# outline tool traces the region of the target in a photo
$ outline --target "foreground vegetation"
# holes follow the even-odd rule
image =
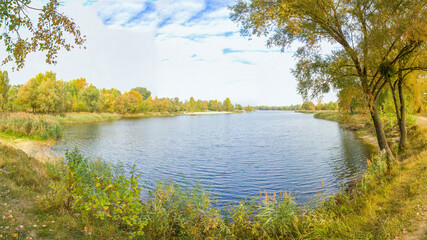
[[[258,197],[240,202],[231,206],[218,206],[207,190],[198,187],[192,188],[181,187],[170,181],[160,182],[150,191],[143,203],[140,199],[141,192],[146,191],[138,185],[138,175],[133,171],[127,174],[121,169],[101,161],[85,158],[77,150],[67,153],[65,162],[43,164],[19,151],[5,146],[0,147],[0,237],[6,238],[35,239],[126,239],[130,238],[143,239],[304,239],[389,239],[400,235],[404,229],[411,232],[413,217],[422,214],[425,203],[427,180],[427,155],[426,146],[427,138],[425,129],[417,127],[410,132],[412,150],[407,152],[403,161],[397,164],[388,173],[385,155],[378,155],[369,160],[365,175],[349,190],[341,192],[338,196],[328,198],[320,193],[317,207],[296,206],[290,193],[261,193]]]

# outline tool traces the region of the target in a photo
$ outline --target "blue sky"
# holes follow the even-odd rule
[[[123,91],[138,86],[144,86],[160,97],[176,97],[187,99],[192,96],[196,98],[224,100],[228,96],[234,102],[255,105],[286,105],[299,103],[303,100],[296,93],[296,82],[289,70],[296,64],[292,58],[294,47],[282,53],[278,48],[266,49],[265,39],[255,38],[251,41],[240,36],[238,26],[230,20],[227,7],[236,1],[230,0],[108,0],[68,0],[63,3],[62,10],[76,21],[87,38],[86,50],[75,49],[71,52],[61,52],[56,66],[44,64],[43,54],[34,54],[28,58],[26,67],[22,71],[9,73],[13,84],[23,83],[40,72],[51,70],[57,72],[58,78],[66,80],[82,77],[99,87],[117,88]],[[330,95],[324,99],[328,101],[336,97]]]

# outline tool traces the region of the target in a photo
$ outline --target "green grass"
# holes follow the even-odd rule
[[[413,218],[424,203],[427,191],[427,150],[409,157],[394,167],[390,173],[386,175],[385,159],[378,156],[370,160],[368,170],[361,181],[351,190],[332,198],[323,198],[315,208],[295,206],[291,195],[285,192],[276,194],[262,193],[257,197],[229,206],[223,210],[217,208],[208,191],[200,188],[183,188],[170,181],[159,182],[150,193],[146,202],[139,202],[139,194],[142,190],[137,183],[138,176],[134,173],[127,177],[120,170],[99,160],[90,160],[75,152],[68,154],[66,164],[60,162],[49,167],[29,157],[22,152],[8,147],[0,146],[0,206],[0,210],[0,234],[8,240],[12,234],[17,234],[24,239],[28,237],[40,239],[127,239],[132,236],[138,239],[391,239],[399,235],[404,228],[411,231]]]
[[[120,115],[111,113],[91,113],[81,112],[79,113],[69,113],[54,115],[50,115],[49,117],[57,121],[62,124],[87,123],[92,122],[115,120],[119,119],[122,117]]]
[[[56,121],[52,119],[48,116],[28,114],[26,113],[2,113],[0,116],[0,132],[16,137],[22,137],[37,140],[60,139],[62,136],[62,128],[60,124]]]

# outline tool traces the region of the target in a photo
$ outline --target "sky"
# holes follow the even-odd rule
[[[240,36],[238,25],[229,19],[229,11],[227,7],[234,4],[235,0],[63,0],[60,10],[75,20],[81,31],[87,38],[85,50],[76,48],[69,52],[64,50],[59,53],[56,65],[45,64],[44,53],[36,53],[28,56],[25,67],[21,70],[12,72],[10,64],[0,68],[8,71],[12,84],[23,84],[39,72],[52,71],[57,72],[57,79],[70,80],[82,77],[99,88],[117,88],[123,92],[138,86],[146,87],[157,97],[178,97],[182,100],[192,97],[199,99],[217,99],[222,101],[228,96],[233,103],[245,105],[260,105],[279,106],[302,103],[302,99],[296,92],[297,83],[290,70],[296,65],[292,55],[297,47],[292,47],[281,53],[280,48],[266,48],[266,38],[247,38]],[[336,100],[335,93],[331,93],[324,97],[323,102]]]

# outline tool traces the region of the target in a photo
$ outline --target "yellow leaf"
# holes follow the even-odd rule
[[[103,208],[104,210],[108,210],[109,207],[108,206],[104,206]]]
[[[19,234],[15,233],[11,235],[16,238],[19,236],[17,235]]]

